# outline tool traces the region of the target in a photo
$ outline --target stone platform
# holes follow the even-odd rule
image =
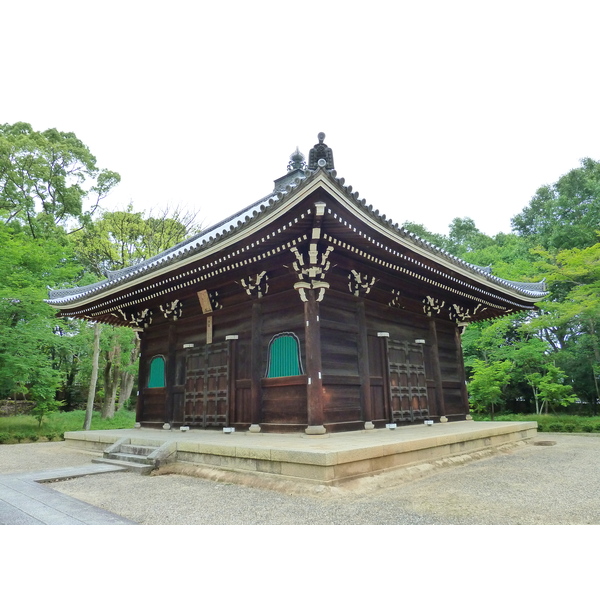
[[[160,465],[173,462],[235,473],[259,475],[266,474],[278,478],[313,484],[337,485],[356,478],[374,475],[400,469],[419,468],[434,465],[456,464],[468,459],[484,458],[500,450],[528,442],[537,435],[537,422],[478,422],[466,421],[405,426],[394,429],[381,429],[320,435],[259,433],[240,431],[225,433],[221,430],[162,430],[139,428],[124,430],[65,432],[65,440],[69,445],[100,454],[119,442],[138,446],[156,446]]]

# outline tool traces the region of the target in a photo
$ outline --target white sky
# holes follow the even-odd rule
[[[578,166],[582,157],[600,159],[598,2],[586,1],[376,1],[177,1],[6,1],[0,14],[1,77],[0,82],[0,123],[28,122],[39,131],[51,127],[75,133],[97,157],[99,166],[120,172],[123,181],[104,206],[113,209],[130,201],[138,211],[173,204],[199,209],[204,225],[215,223],[272,191],[272,181],[285,174],[289,156],[297,145],[307,157],[321,130],[333,151],[337,173],[371,204],[397,222],[414,221],[443,234],[454,217],[471,217],[488,235],[510,230],[510,219],[526,206],[538,188]]]

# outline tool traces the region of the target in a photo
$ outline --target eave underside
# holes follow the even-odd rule
[[[295,259],[294,249],[307,256],[310,249],[316,247],[322,255],[330,248],[328,258],[331,266],[324,278],[332,289],[366,297],[382,305],[393,306],[434,317],[445,315],[456,321],[474,322],[534,308],[535,299],[529,299],[485,285],[475,277],[467,277],[453,269],[417,254],[398,241],[376,237],[376,232],[339,211],[327,211],[321,220],[317,239],[314,226],[314,201],[322,198],[317,195],[294,212],[221,251],[146,279],[115,290],[99,298],[91,298],[77,306],[60,306],[60,315],[88,319],[116,325],[136,327],[128,315],[148,309],[157,310],[177,300],[181,302],[198,302],[197,291],[206,290],[219,294],[215,302],[221,307],[234,306],[250,298],[245,285],[253,284],[263,272],[267,275],[271,292],[293,285],[296,280],[292,265]]]

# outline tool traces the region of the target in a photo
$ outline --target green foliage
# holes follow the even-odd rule
[[[574,415],[556,414],[541,415],[535,414],[503,414],[495,416],[495,420],[511,422],[514,421],[536,421],[538,424],[538,432],[560,432],[579,433],[600,432],[600,417],[586,417]],[[474,414],[473,419],[479,421],[484,420],[488,420],[489,416]]]
[[[79,410],[66,413],[57,412],[49,414],[38,429],[36,417],[25,415],[0,417],[0,443],[6,443],[10,441],[19,442],[36,437],[40,440],[43,436],[49,441],[56,439],[64,439],[64,431],[81,431],[85,411]],[[113,419],[102,419],[100,412],[94,412],[91,426],[91,430],[124,429],[132,429],[135,424],[135,411],[128,411],[124,410],[116,413]]]
[[[479,411],[489,409],[493,416],[495,406],[501,403],[503,388],[509,381],[510,375],[511,364],[507,361],[487,363],[481,360],[475,359],[472,364],[473,370],[472,378],[468,385],[469,397],[474,410]]]
[[[98,169],[95,158],[84,144],[72,133],[65,133],[52,129],[37,133],[28,123],[19,122],[13,125],[0,125],[0,221],[25,225],[33,238],[46,237],[58,226],[66,224],[70,218],[85,223],[98,204],[121,179],[117,173]],[[90,205],[86,210],[85,203]]]
[[[581,159],[581,167],[564,175],[554,184],[541,187],[532,199],[529,205],[518,215],[513,218],[513,229],[522,236],[530,239],[532,243],[550,250],[556,249],[585,248],[595,243],[596,239],[595,232],[600,222],[600,163],[589,158]]]

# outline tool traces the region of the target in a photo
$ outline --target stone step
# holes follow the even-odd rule
[[[154,464],[154,461],[148,459],[146,455],[133,454],[126,452],[112,452],[107,454],[105,452],[104,457],[113,460],[117,460],[134,463],[143,464]]]
[[[142,464],[125,460],[106,458],[93,458],[91,463],[99,463],[119,466],[128,471],[140,474],[141,475],[148,475],[155,469],[154,465],[146,463]]]
[[[127,444],[123,444],[120,448],[121,453],[131,454],[143,456],[147,456],[156,450],[158,446],[148,446]]]

